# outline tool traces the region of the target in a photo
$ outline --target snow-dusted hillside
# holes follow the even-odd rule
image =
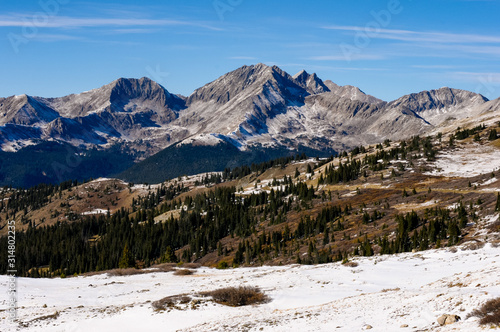
[[[191,276],[177,276],[170,272],[114,277],[103,275],[62,279],[18,279],[18,318],[24,325],[21,331],[223,331],[359,331],[371,326],[373,331],[409,330],[414,331],[481,331],[476,318],[466,316],[487,300],[500,296],[500,248],[489,244],[479,249],[468,243],[456,250],[442,249],[388,256],[377,256],[352,260],[359,266],[351,267],[336,263],[313,266],[285,266],[245,268],[221,270],[199,267]],[[229,307],[217,304],[195,295],[203,291],[238,285],[258,286],[273,299],[269,303],[255,306]],[[194,300],[165,311],[155,311],[150,303],[165,297],[180,294],[189,294]],[[440,327],[435,320],[442,314],[457,314],[462,320],[452,325]],[[5,322],[6,292],[0,292],[2,322]],[[6,289],[7,277],[1,276],[0,283]]]

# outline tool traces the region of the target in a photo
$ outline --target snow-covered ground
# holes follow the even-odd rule
[[[452,150],[452,151],[439,154],[436,161],[432,164],[434,168],[433,172],[426,173],[429,175],[434,175],[450,177],[472,177],[483,174],[490,173],[499,169],[500,167],[500,150],[490,146],[475,144],[470,147]]]
[[[108,210],[100,209],[93,209],[95,210],[83,212],[82,215],[86,215],[101,214],[107,214],[108,212]]]
[[[467,318],[467,314],[489,299],[500,296],[500,247],[496,248],[489,244],[477,250],[458,249],[455,253],[449,249],[442,249],[396,255],[353,259],[359,266],[349,267],[336,263],[312,266],[255,267],[222,270],[200,268],[191,276],[177,276],[170,272],[114,277],[103,275],[62,279],[18,279],[18,319],[23,322],[31,322],[21,331],[276,331],[360,331],[371,325],[374,331],[453,331],[481,331],[476,318]],[[241,285],[258,286],[273,299],[270,303],[255,306],[229,307],[204,300],[194,309],[192,304],[180,305],[180,308],[158,312],[153,309],[151,302],[176,294],[194,294],[223,287]],[[436,319],[442,314],[457,314],[462,320],[446,327],[437,326]],[[0,291],[0,321],[6,322],[7,291]],[[0,276],[0,286],[7,290],[7,276]],[[56,313],[60,313],[56,318],[36,319]],[[1,331],[9,331],[5,325]]]

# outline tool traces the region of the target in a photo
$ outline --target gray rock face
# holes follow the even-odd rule
[[[0,141],[4,150],[15,150],[35,141],[55,139],[73,144],[102,145],[117,141],[133,141],[149,134],[148,128],[156,128],[169,123],[176,119],[179,111],[185,108],[185,100],[178,96],[170,94],[167,90],[155,82],[147,78],[135,79],[126,79],[122,78],[102,87],[79,94],[75,94],[59,98],[52,98],[32,97],[24,95],[0,99]],[[16,125],[25,127],[7,128],[7,125]],[[39,129],[33,132],[27,129],[26,126]],[[23,130],[31,135],[22,134]]]
[[[212,145],[222,140],[230,142],[241,149],[257,144],[265,146],[284,146],[293,149],[300,145],[320,150],[330,148],[341,150],[364,144],[380,142],[387,138],[396,139],[430,132],[458,120],[500,110],[500,101],[488,102],[483,96],[467,91],[445,88],[407,95],[388,103],[369,95],[352,86],[339,86],[330,81],[323,82],[317,75],[301,71],[293,77],[276,66],[258,64],[239,68],[196,90],[187,98],[172,94],[160,85],[148,78],[134,79],[122,78],[100,88],[59,98],[16,96],[0,99],[0,145],[3,150],[14,151],[26,145],[46,140],[57,140],[79,145],[107,147],[114,143],[126,144],[134,150],[140,150],[145,157],[180,141],[201,144]]]
[[[311,94],[317,94],[325,92],[329,92],[330,90],[323,82],[315,73],[309,74],[304,70],[301,71],[292,77],[299,85],[305,89]]]
[[[26,95],[22,95],[20,96],[14,96],[0,99],[0,125],[11,124],[29,126],[49,122],[61,116],[57,112],[44,103],[43,99],[31,97]]]
[[[328,90],[341,97],[349,99],[354,101],[355,100],[375,104],[385,104],[384,101],[370,95],[366,94],[358,88],[353,86],[348,85],[344,86],[340,86],[329,80],[328,80],[323,83],[330,89]]]

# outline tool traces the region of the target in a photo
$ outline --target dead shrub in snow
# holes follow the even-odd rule
[[[479,309],[475,309],[470,315],[471,316],[479,317],[480,319],[479,323],[482,325],[490,324],[500,326],[500,297],[493,299],[488,301],[482,305]]]
[[[351,262],[347,262],[342,265],[349,267],[353,267],[353,268],[358,266],[359,264],[357,262],[353,262],[349,261]]]
[[[488,225],[487,229],[488,228],[490,232],[500,232],[500,220],[498,220],[494,222],[489,225]]]
[[[117,269],[109,270],[107,273],[108,276],[129,276],[134,275],[147,273],[148,272],[143,270],[132,268],[126,268],[124,269]]]
[[[164,264],[160,264],[152,266],[153,272],[169,272],[174,271],[175,263],[162,263]]]
[[[229,287],[207,292],[200,293],[204,296],[210,296],[216,302],[220,304],[231,306],[242,306],[254,304],[260,304],[268,302],[271,299],[266,295],[257,287],[239,286],[241,287]]]
[[[477,250],[483,248],[485,244],[484,242],[468,242],[464,244],[463,247],[464,250]]]
[[[168,308],[174,308],[176,305],[181,304],[186,304],[190,302],[191,301],[191,297],[184,294],[179,295],[169,296],[153,302],[152,305],[155,310],[164,310]]]
[[[188,275],[192,275],[193,273],[193,271],[188,269],[179,269],[174,272],[174,275],[184,276]]]
[[[384,293],[387,292],[400,291],[400,289],[398,286],[397,288],[389,289],[382,289],[381,293],[382,292]]]
[[[191,269],[196,269],[202,266],[200,265],[202,264],[196,263],[185,263],[181,266],[184,268]]]

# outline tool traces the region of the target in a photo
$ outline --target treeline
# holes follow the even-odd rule
[[[386,140],[383,145],[378,143],[375,150],[372,154],[367,154],[361,159],[355,159],[353,158],[361,153],[366,153],[367,149],[362,146],[354,148],[351,152],[351,159],[349,159],[347,153],[342,153],[339,158],[339,164],[336,168],[334,165],[327,166],[324,172],[320,175],[319,184],[331,184],[344,183],[358,179],[361,176],[368,176],[367,170],[374,172],[384,170],[388,168],[392,162],[400,160],[412,160],[424,157],[429,161],[435,160],[437,150],[434,146],[430,137],[423,138],[415,136],[406,141],[402,141],[398,146],[390,147],[390,141]],[[404,165],[401,163],[397,163],[398,169],[404,171]],[[343,157],[347,157],[347,161],[342,162]],[[395,171],[392,175],[396,175]]]
[[[330,206],[322,209],[318,216],[314,218],[307,216],[301,218],[295,231],[292,232],[286,224],[283,230],[269,232],[263,231],[260,235],[251,237],[240,242],[234,256],[233,265],[246,264],[257,262],[261,264],[274,258],[282,257],[294,260],[300,264],[316,264],[327,263],[346,259],[348,255],[348,251],[334,250],[329,246],[325,246],[331,242],[335,242],[335,238],[333,232],[344,230],[344,221],[343,216],[350,214],[352,209],[349,205],[342,208],[339,206]],[[302,243],[307,245],[307,253],[301,255],[300,250]],[[317,243],[315,238],[322,234],[322,243]]]
[[[211,173],[203,176],[201,180],[194,181],[196,186],[202,185],[218,184],[227,181],[241,178],[254,173],[260,174],[269,169],[278,166],[284,167],[286,165],[294,161],[299,161],[307,159],[306,153],[304,153],[293,156],[283,157],[268,161],[263,162],[257,164],[253,163],[249,166],[245,165],[236,167],[232,169],[226,167],[222,173]]]
[[[225,180],[229,180],[238,179],[243,177],[249,175],[254,172],[259,174],[273,167],[278,166],[284,166],[294,161],[299,161],[307,159],[306,153],[304,153],[293,156],[279,158],[272,160],[256,164],[251,163],[251,166],[246,166],[236,167],[232,169],[227,168],[223,171],[222,178]]]
[[[475,127],[471,129],[461,129],[460,127],[458,128],[457,129],[454,135],[455,139],[462,140],[474,135],[480,132],[486,128],[484,124]]]
[[[20,276],[49,276],[62,273],[71,274],[110,269],[119,267],[121,262],[132,262],[146,266],[166,260],[178,260],[191,261],[216,250],[221,239],[228,236],[246,238],[255,232],[255,227],[262,218],[269,219],[271,223],[281,223],[286,221],[286,214],[296,204],[309,201],[315,197],[313,188],[300,182],[286,184],[279,190],[273,190],[243,197],[236,195],[236,188],[217,188],[207,193],[187,197],[183,202],[175,199],[160,204],[161,197],[173,197],[184,190],[182,186],[160,187],[148,195],[133,202],[135,208],[131,210],[122,209],[112,215],[105,215],[81,217],[82,221],[69,223],[58,223],[52,226],[34,227],[30,223],[27,232],[16,232],[16,267]],[[171,215],[165,223],[155,223],[155,216],[175,208],[181,208],[180,216],[176,218]],[[6,251],[0,251],[0,273],[6,273]],[[7,236],[0,238],[0,246],[7,246]],[[185,248],[178,257],[171,253],[181,248]],[[224,248],[225,253],[230,253],[233,248]]]
[[[396,220],[398,225],[395,239],[389,241],[386,236],[377,239],[375,243],[379,245],[381,254],[391,254],[411,251],[414,250],[426,250],[433,246],[440,247],[445,244],[449,246],[457,244],[460,240],[462,235],[462,231],[467,225],[469,218],[476,219],[477,217],[473,211],[467,212],[461,201],[456,209],[456,216],[451,216],[449,209],[437,207],[433,209],[426,209],[425,214],[428,219],[420,217],[413,211],[404,215],[397,215]]]
[[[0,213],[4,211],[9,219],[9,215],[14,215],[22,210],[25,216],[30,211],[38,209],[42,207],[51,201],[51,196],[63,193],[61,192],[79,185],[78,180],[70,180],[57,184],[39,184],[28,189],[14,189],[7,187],[2,190],[3,195],[0,195]],[[8,196],[8,200],[4,201],[4,196]]]

